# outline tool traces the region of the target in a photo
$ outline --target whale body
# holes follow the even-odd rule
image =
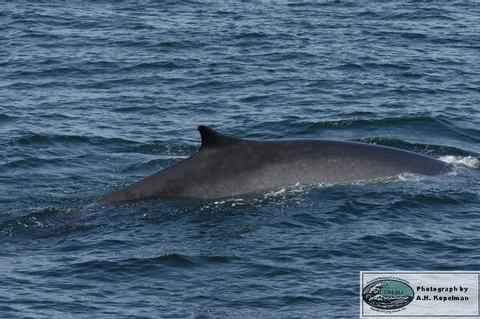
[[[259,141],[240,139],[221,134],[206,126],[198,126],[201,137],[201,146],[198,152],[180,162],[100,199],[99,203],[112,203],[153,199],[175,199],[180,198],[213,200],[272,190],[299,184],[305,185],[336,184],[375,180],[399,175],[403,173],[410,173],[424,175],[433,175],[441,173],[448,166],[445,162],[423,155],[390,147],[355,142],[318,140],[293,140]]]

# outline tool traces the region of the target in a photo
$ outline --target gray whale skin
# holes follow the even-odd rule
[[[294,140],[258,141],[239,139],[221,134],[206,126],[198,126],[201,137],[201,146],[198,152],[180,162],[100,199],[99,203],[114,203],[152,199],[196,199],[213,200],[272,190],[294,185],[298,183],[306,185],[329,184],[339,184],[360,181],[369,181],[409,173],[425,175],[434,175],[440,173],[447,167],[446,163],[430,157],[390,147],[354,142],[319,140]]]

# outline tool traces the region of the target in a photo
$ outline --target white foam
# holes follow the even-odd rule
[[[470,156],[463,157],[461,156],[446,155],[446,156],[439,157],[439,160],[455,165],[462,165],[471,168],[478,168],[480,165],[480,160],[477,158]]]
[[[238,205],[242,205],[246,203],[244,199],[242,198],[231,198],[223,200],[217,201],[216,201],[212,204],[217,205],[222,205],[229,204],[233,207]]]
[[[284,188],[277,190],[268,192],[264,194],[264,197],[278,197],[276,196],[284,195],[287,191],[287,189],[285,188]]]
[[[417,174],[407,173],[403,173],[397,176],[397,180],[402,181],[412,181],[417,182],[422,180],[423,176],[415,175]]]
[[[279,198],[281,198],[303,192],[309,188],[309,186],[302,184],[297,182],[295,185],[290,186],[283,188],[271,191],[268,192],[264,194],[264,199]]]

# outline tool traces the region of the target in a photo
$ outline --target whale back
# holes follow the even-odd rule
[[[156,198],[183,198],[216,199],[266,191],[296,184],[337,184],[373,180],[408,173],[428,175],[438,174],[446,168],[446,163],[423,155],[390,147],[354,142],[318,140],[292,140],[260,141],[240,139],[219,133],[206,126],[200,126],[201,145],[198,152],[186,159],[106,197],[101,201],[109,202],[129,201]]]

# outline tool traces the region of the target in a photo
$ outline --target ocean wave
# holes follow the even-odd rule
[[[125,273],[126,272],[131,274],[137,272],[143,273],[146,271],[157,271],[166,267],[178,270],[198,267],[202,267],[203,265],[220,264],[225,264],[234,260],[234,257],[220,256],[188,256],[173,252],[167,253],[162,255],[151,257],[140,257],[112,260],[99,260],[97,259],[71,264],[68,270],[71,274],[87,273],[92,272],[104,272],[112,275]]]
[[[188,62],[189,62],[187,59],[186,61],[164,62],[158,61],[160,62],[145,62],[137,64],[122,68],[122,71],[128,72],[129,71],[145,71],[149,70],[154,71],[171,71],[184,68],[189,67]]]
[[[84,230],[90,227],[81,224],[77,224],[72,220],[69,221],[66,217],[79,210],[78,208],[68,207],[48,207],[44,208],[34,208],[26,209],[23,216],[13,218],[0,222],[0,234],[4,240],[15,241],[25,241],[43,239],[60,236],[64,236],[80,230]]]
[[[58,158],[47,158],[29,157],[16,160],[9,160],[2,163],[0,161],[2,169],[10,169],[8,170],[17,169],[22,169],[29,168],[34,169],[42,166],[49,165],[49,166],[62,164],[61,163]]]
[[[171,158],[183,158],[190,155],[198,149],[198,147],[194,145],[174,143],[167,143],[158,141],[158,142],[136,144],[121,150],[122,153],[132,153],[157,155],[161,156],[166,159]]]
[[[22,136],[8,143],[14,145],[28,145],[51,144],[59,143],[66,144],[82,144],[105,145],[112,144],[119,145],[133,145],[138,143],[133,141],[119,138],[109,138],[98,136],[65,135],[51,134],[47,134],[29,133]]]
[[[65,66],[63,67],[59,66],[57,67],[53,67],[46,69],[22,70],[15,72],[10,73],[11,78],[17,76],[22,78],[29,77],[52,77],[75,76],[79,76],[91,74],[93,72],[89,68],[85,68],[69,66]]]
[[[371,129],[376,131],[383,130],[394,132],[400,129],[409,129],[424,132],[429,135],[436,135],[437,133],[442,136],[454,136],[475,141],[480,141],[480,130],[468,127],[462,127],[442,117],[420,116],[384,117],[375,116],[369,119],[370,115],[365,115],[360,118],[358,116],[352,117],[348,115],[341,115],[350,118],[344,119],[315,121],[303,119],[288,119],[271,122],[261,122],[256,126],[261,129],[266,128],[269,130],[287,130],[292,131],[297,135],[311,135],[325,129],[346,130],[367,130]]]
[[[8,122],[14,120],[15,118],[15,117],[10,115],[4,114],[0,114],[0,123],[4,122]]]

